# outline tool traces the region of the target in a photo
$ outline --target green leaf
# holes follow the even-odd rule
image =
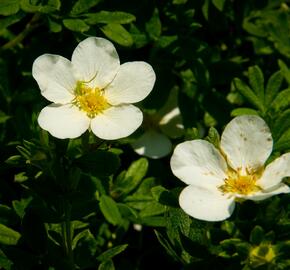
[[[195,127],[191,128],[187,128],[185,131],[185,140],[191,140],[200,139],[200,133],[198,129],[199,128],[194,128]]]
[[[258,245],[263,241],[264,237],[264,231],[262,227],[260,226],[255,226],[253,230],[251,231],[250,238],[250,242],[255,245]]]
[[[62,29],[62,25],[59,23],[50,18],[48,18],[49,27],[51,31],[51,32],[56,33],[60,32]]]
[[[118,169],[120,165],[120,161],[119,157],[111,152],[103,150],[96,150],[98,151],[88,153],[75,160],[75,164],[83,170],[83,171],[91,173],[95,176],[106,177],[104,176],[109,176],[115,173]]]
[[[111,259],[117,255],[122,252],[127,248],[128,244],[122,244],[124,245],[119,245],[109,249],[97,257],[97,260],[101,261],[101,262],[110,260]]]
[[[242,115],[258,115],[258,112],[256,110],[249,108],[239,108],[232,110],[231,115],[233,117],[239,116]]]
[[[265,27],[261,27],[261,25],[257,24],[254,23],[254,22],[256,18],[255,16],[244,17],[243,23],[242,25],[245,30],[249,33],[255,36],[260,37],[267,37],[268,34],[266,30],[265,31]]]
[[[180,259],[179,257],[170,243],[161,233],[155,230],[154,231],[156,236],[159,242],[165,249],[168,254],[177,261],[181,260]]]
[[[188,0],[173,0],[172,3],[172,4],[177,5],[181,5],[186,4]]]
[[[277,71],[269,78],[265,91],[265,106],[268,107],[276,96],[279,91],[280,88],[283,81],[282,71]]]
[[[23,162],[23,159],[21,155],[14,155],[10,157],[4,162],[10,165],[18,165],[22,160]]]
[[[152,195],[155,200],[163,205],[171,206],[176,207],[178,206],[178,200],[174,195],[174,194],[166,189],[162,186],[156,186],[151,189],[151,191]]]
[[[146,217],[140,218],[139,223],[146,226],[153,227],[165,227],[166,225],[166,221],[164,217],[160,216],[149,216],[151,217]]]
[[[0,250],[0,269],[11,270],[13,265],[13,262],[9,259],[8,258],[2,250]]]
[[[0,112],[0,124],[3,124],[4,123],[12,117],[8,115],[1,111]]]
[[[130,166],[125,175],[125,176],[126,179],[130,179],[131,184],[134,186],[138,185],[142,179],[143,179],[147,172],[149,163],[147,162],[149,161],[145,158],[141,158],[138,160],[133,162]]]
[[[274,149],[277,151],[287,150],[290,149],[290,129],[288,129],[288,130],[284,132],[282,136],[278,139],[278,141],[274,143]]]
[[[20,7],[19,4],[19,0],[1,0],[0,3],[0,15],[8,16],[17,13]]]
[[[73,6],[71,12],[69,12],[73,15],[77,15],[87,11],[91,8],[97,5],[102,0],[78,0]]]
[[[205,0],[203,5],[202,8],[202,12],[206,20],[210,19],[209,18],[209,8],[210,0]]]
[[[114,225],[117,225],[122,223],[122,217],[120,213],[117,205],[115,201],[110,197],[106,195],[102,195],[100,198],[100,202],[99,203],[100,209],[103,214],[108,222]]]
[[[128,195],[124,197],[124,201],[127,202],[132,202],[131,205],[132,207],[136,209],[140,209],[136,203],[137,202],[141,202],[145,203],[153,200],[151,192],[151,188],[155,186],[156,184],[156,179],[152,177],[150,177],[143,180],[140,185],[137,189],[132,195]],[[141,207],[142,210],[145,207]]]
[[[72,245],[72,247],[73,251],[76,247],[78,243],[81,239],[86,238],[86,239],[91,237],[92,236],[90,231],[91,230],[88,229],[84,230],[79,233],[73,238]]]
[[[255,94],[244,82],[237,78],[234,79],[234,84],[237,90],[253,105],[262,112],[264,112],[263,101],[259,100],[257,96]]]
[[[121,45],[125,47],[129,47],[133,45],[133,39],[131,35],[122,25],[113,23],[110,23],[100,28],[103,33],[110,39]]]
[[[147,32],[149,36],[152,40],[156,40],[160,37],[162,29],[161,28],[161,22],[159,16],[159,12],[157,8],[155,8],[152,16],[148,22],[146,23],[145,27]]]
[[[115,270],[115,268],[112,260],[107,260],[109,261],[105,261],[100,264],[98,268],[98,270]]]
[[[190,218],[187,214],[183,213],[185,212],[179,208],[170,208],[167,217],[167,233],[170,238],[170,239],[179,241],[180,239],[180,232],[186,236],[188,236],[190,231],[190,227],[192,222]],[[199,230],[196,230],[196,233],[199,233]]]
[[[290,88],[288,88],[280,92],[279,93],[273,101],[270,107],[270,109],[274,111],[275,112],[280,112],[284,110],[288,107],[289,107],[290,103]]]
[[[145,208],[141,210],[139,214],[141,218],[152,216],[160,215],[166,211],[166,206],[163,205],[157,202],[154,201],[149,203],[148,204]]]
[[[208,134],[207,138],[206,136],[206,140],[207,140],[211,143],[217,148],[219,147],[220,141],[220,136],[218,132],[214,127],[210,127]]]
[[[88,31],[90,27],[82,20],[80,19],[64,19],[63,22],[64,26],[68,29],[72,31],[79,32],[84,32]]]
[[[20,183],[24,182],[30,178],[26,175],[26,172],[22,172],[17,174],[14,176],[14,181]]]
[[[100,11],[100,12],[92,14],[88,14],[86,15],[87,17],[85,20],[86,23],[92,25],[94,25],[100,23],[108,24],[112,23],[119,24],[127,24],[132,22],[136,20],[136,17],[133,15],[129,13],[118,11],[113,12],[107,11]]]
[[[144,45],[148,44],[149,40],[145,32],[142,31],[137,28],[136,25],[132,24],[130,26],[130,32],[135,44],[136,48],[140,48],[146,46]]]
[[[124,219],[135,220],[139,217],[138,216],[135,210],[127,205],[122,203],[118,203],[118,207],[121,214],[121,215]]]
[[[287,66],[283,61],[279,59],[278,62],[278,64],[282,73],[282,74],[288,83],[289,85],[290,83],[290,70]]]
[[[30,0],[20,0],[20,5],[22,10],[26,12],[34,13],[38,12],[43,13],[52,13],[56,11],[60,10],[61,4],[60,0],[50,0],[46,1],[46,5],[36,5],[32,4]]]
[[[141,158],[138,160],[133,162],[130,166],[128,170],[122,176],[117,178],[114,187],[115,185],[115,189],[114,191],[118,193],[120,192],[123,194],[128,194],[138,186],[146,174],[148,169],[148,160],[145,158]]]
[[[0,224],[0,243],[6,245],[16,245],[21,236],[19,232],[15,231],[12,229],[2,224]]]
[[[157,44],[158,47],[165,48],[169,46],[174,43],[174,42],[178,40],[178,36],[176,35],[172,35],[174,36],[162,36],[158,39]]]
[[[223,11],[225,2],[227,0],[212,0],[213,5],[220,11]]]
[[[16,200],[12,201],[13,208],[14,210],[21,219],[22,219],[25,213],[25,211],[30,202],[31,202],[32,198],[33,197],[29,197],[27,198],[23,198],[20,200]]]
[[[262,103],[264,103],[264,78],[263,74],[261,70],[258,66],[253,66],[248,68],[248,74],[250,85],[252,89],[255,93],[261,102]]]
[[[92,262],[95,258],[97,250],[98,251],[99,251],[98,242],[90,231],[91,230],[85,230],[83,234],[79,235],[76,239],[75,238],[73,243],[74,247],[74,252],[75,262],[81,270],[82,269],[86,269],[91,268],[92,264]],[[71,267],[70,266],[67,270],[71,269]]]
[[[289,127],[290,129],[290,109],[288,109],[286,110],[276,118],[272,129],[272,133],[274,136],[274,141],[275,141],[279,138],[280,138],[284,131],[285,132]]]

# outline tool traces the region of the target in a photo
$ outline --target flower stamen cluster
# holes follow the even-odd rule
[[[86,85],[85,83],[79,82],[75,91],[75,98],[73,102],[73,104],[77,106],[78,108],[86,113],[89,118],[93,118],[97,115],[101,113],[105,110],[109,108],[111,105],[109,104],[104,96],[104,91],[96,87],[97,88],[92,88]]]
[[[254,173],[250,174],[250,173],[245,174],[247,175],[242,175],[239,169],[238,171],[237,171],[229,169],[227,176],[224,180],[224,183],[220,186],[218,188],[223,194],[227,194],[228,193],[233,194],[248,195],[257,192],[261,190],[261,187],[258,185],[256,183],[258,179],[258,174]]]

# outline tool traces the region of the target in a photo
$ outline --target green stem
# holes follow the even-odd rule
[[[32,18],[27,24],[22,32],[18,34],[15,38],[3,45],[1,49],[5,50],[8,49],[15,47],[17,44],[21,43],[24,38],[32,31],[40,25],[38,22],[40,18],[40,14],[36,13]]]
[[[65,201],[64,204],[64,220],[62,224],[63,243],[64,247],[65,253],[69,261],[70,266],[72,270],[75,270],[75,266],[74,261],[72,246],[71,221],[71,204],[67,201]]]

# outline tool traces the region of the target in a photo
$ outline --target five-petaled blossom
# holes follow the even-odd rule
[[[39,125],[57,138],[75,138],[79,136],[89,129],[100,138],[110,140],[122,138],[128,136],[132,133],[141,125],[143,118],[142,112],[138,108],[131,104],[143,100],[151,91],[155,82],[155,74],[151,66],[147,63],[139,61],[133,62],[128,62],[121,65],[115,48],[111,42],[103,38],[89,37],[78,44],[72,55],[71,61],[59,55],[45,54],[37,58],[33,64],[32,73],[39,86],[41,93],[45,98],[53,103],[42,110],[38,118]]]
[[[174,174],[189,186],[183,189],[179,198],[179,203],[182,209],[189,215],[200,220],[213,221],[220,221],[229,217],[233,212],[235,205],[235,200],[243,200],[248,199],[256,201],[265,199],[276,194],[285,193],[289,193],[290,189],[287,185],[282,183],[282,179],[290,175],[290,153],[284,154],[266,166],[265,163],[272,151],[273,141],[269,128],[262,118],[253,115],[235,117],[226,127],[221,137],[219,149],[215,148],[212,144],[204,140],[197,140],[189,141],[179,144],[175,149],[171,161],[171,167]]]
[[[161,158],[169,154],[172,150],[172,144],[170,138],[174,139],[182,136],[184,132],[184,128],[180,111],[177,102],[177,96],[178,92],[177,89],[172,89],[166,102],[158,111],[153,114],[148,114],[144,116],[143,128],[144,132],[136,141],[131,144],[135,152],[140,155],[146,156],[150,158],[155,159]]]

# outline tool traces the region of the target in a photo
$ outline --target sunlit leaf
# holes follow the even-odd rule
[[[102,261],[106,261],[113,258],[115,256],[122,252],[126,249],[128,245],[127,244],[123,244],[123,245],[116,246],[112,248],[107,250],[98,256],[97,259],[98,260],[104,262]]]
[[[100,198],[100,204],[99,202],[100,208],[100,209],[107,220],[109,222],[113,224],[114,225],[121,224],[122,222],[122,218],[117,205],[115,201],[110,197],[105,195],[102,195]]]
[[[136,17],[133,15],[129,13],[118,11],[113,12],[107,11],[101,11],[99,12],[85,15],[88,17],[85,20],[86,23],[91,25],[98,24],[102,23],[107,24],[113,23],[118,24],[127,24],[132,22],[136,20]]]
[[[82,20],[80,19],[64,19],[63,22],[64,26],[70,30],[78,32],[84,32],[88,31],[90,27]]]
[[[2,224],[0,224],[0,243],[6,245],[16,245],[21,236],[20,233]]]
[[[73,6],[71,12],[72,15],[77,15],[82,13],[97,5],[102,0],[77,0]]]
[[[1,0],[0,3],[0,15],[2,15],[6,16],[14,14],[18,12],[19,8],[19,4],[20,0]]]
[[[100,28],[105,35],[110,39],[123,46],[128,47],[133,45],[133,40],[131,35],[130,34],[122,25],[114,23],[110,23]]]

